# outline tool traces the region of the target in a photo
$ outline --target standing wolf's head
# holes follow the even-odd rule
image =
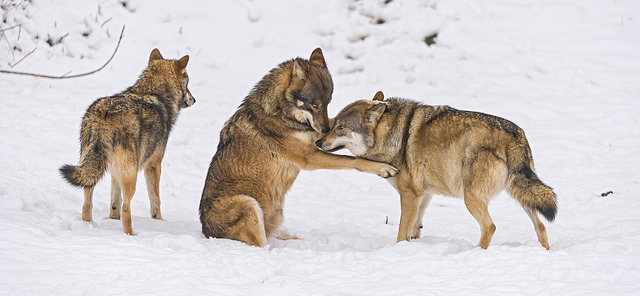
[[[194,104],[196,100],[191,94],[188,88],[189,77],[186,72],[186,67],[190,57],[187,55],[178,60],[165,60],[157,48],[151,52],[147,69],[146,69],[138,83],[140,87],[151,93],[164,97],[168,96],[177,100],[177,105],[181,108],[186,108]]]

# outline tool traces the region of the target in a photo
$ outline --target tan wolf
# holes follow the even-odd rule
[[[148,66],[135,84],[123,92],[112,96],[98,99],[87,110],[82,121],[80,133],[80,157],[79,166],[65,165],[60,168],[63,177],[72,185],[84,188],[84,204],[82,210],[82,220],[92,222],[92,197],[95,185],[108,169],[111,174],[111,206],[109,218],[120,219],[120,210],[122,206],[122,222],[125,233],[133,235],[131,220],[130,202],[135,192],[138,171],[144,170],[150,203],[151,218],[162,219],[160,208],[159,185],[162,161],[170,132],[180,110],[194,104],[195,100],[187,87],[188,79],[186,68],[189,59],[188,55],[178,60],[164,60],[158,49],[154,49],[150,55]],[[120,193],[124,192],[124,202]]]
[[[494,116],[476,112],[462,111],[446,106],[429,106],[405,99],[391,98],[385,101],[382,92],[378,92],[373,99],[356,101],[340,111],[331,130],[315,143],[319,147],[330,152],[347,147],[356,156],[376,161],[387,162],[397,167],[402,173],[388,180],[401,195],[401,216],[397,242],[419,237],[424,212],[434,194],[463,197],[466,207],[480,225],[481,237],[478,246],[487,249],[496,228],[486,208],[490,198],[505,189],[519,202],[532,221],[539,241],[544,248],[550,249],[545,227],[538,217],[538,211],[549,221],[553,221],[556,214],[556,197],[552,189],[541,182],[536,176],[531,151],[523,130],[510,121]]]
[[[244,100],[237,111],[226,123],[221,132],[217,151],[213,157],[207,174],[199,208],[203,234],[207,237],[224,238],[241,241],[249,245],[264,246],[268,244],[267,237],[273,235],[283,221],[284,197],[301,170],[354,168],[360,171],[374,173],[386,178],[397,174],[397,170],[389,164],[374,162],[355,157],[334,155],[320,150],[314,144],[322,132],[329,131],[327,107],[331,100],[333,83],[320,48],[314,50],[308,60],[298,58],[284,62],[272,70],[258,83]]]

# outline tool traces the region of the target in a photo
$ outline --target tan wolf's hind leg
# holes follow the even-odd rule
[[[545,226],[541,221],[538,216],[537,212],[534,210],[526,208],[523,208],[527,214],[530,218],[534,225],[535,231],[536,231],[537,237],[541,245],[548,250],[550,249],[549,245]]]
[[[490,243],[496,227],[490,216],[488,209],[488,203],[490,198],[504,188],[507,172],[506,164],[495,156],[491,151],[479,151],[474,159],[465,162],[462,169],[462,173],[464,201],[467,208],[471,214],[479,224],[481,231],[481,237],[478,246],[486,250]]]
[[[122,196],[122,190],[119,184],[116,179],[112,174],[111,181],[111,202],[110,213],[109,218],[119,220],[121,216]]]
[[[486,200],[477,197],[475,194],[465,191],[464,196],[464,201],[467,208],[471,214],[476,220],[479,223],[481,231],[481,237],[478,246],[484,249],[487,249],[491,241],[493,235],[496,229],[495,225],[492,220],[489,214]]]
[[[130,203],[132,199],[136,189],[136,185],[137,175],[134,169],[133,173],[128,176],[121,176],[121,186],[123,190],[124,196],[122,208],[122,219],[123,229],[126,234],[133,235],[132,224],[131,210]]]
[[[144,169],[146,184],[150,202],[150,213],[151,217],[155,219],[162,220],[162,217],[160,207],[159,186],[161,170],[161,166],[159,161],[150,164]]]
[[[238,213],[240,218],[234,225],[230,225],[227,238],[242,241],[249,245],[264,247],[268,245],[263,212],[259,204],[254,198],[243,195],[233,196],[233,203],[241,203],[240,205],[236,205],[236,208],[242,209],[244,212]]]
[[[92,220],[92,198],[94,191],[95,186],[90,186],[92,187],[84,187],[84,203],[82,209],[82,218],[84,221],[91,222]]]

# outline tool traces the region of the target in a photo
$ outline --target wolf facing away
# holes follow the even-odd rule
[[[327,107],[331,100],[333,84],[321,49],[316,48],[308,60],[298,58],[284,62],[269,72],[253,89],[244,100],[234,115],[228,120],[220,133],[219,143],[208,170],[199,208],[202,231],[206,237],[225,238],[244,242],[249,245],[264,246],[268,244],[267,237],[273,235],[283,221],[284,197],[301,170],[354,168],[360,171],[375,173],[385,178],[398,174],[397,170],[389,164],[374,162],[355,157],[334,155],[320,150],[314,144],[321,134],[329,130]]]
[[[189,78],[185,70],[190,56],[185,56],[178,60],[164,60],[158,49],[154,49],[150,55],[148,66],[135,84],[119,94],[98,99],[87,109],[82,121],[80,133],[80,160],[78,166],[65,165],[60,168],[63,177],[72,185],[84,188],[84,202],[82,210],[82,220],[92,222],[92,197],[95,185],[108,169],[111,174],[111,205],[109,218],[120,219],[122,209],[122,221],[124,232],[133,236],[131,221],[130,202],[135,192],[138,171],[144,170],[150,203],[151,218],[162,220],[160,208],[159,185],[162,161],[170,132],[180,110],[194,104],[195,100],[187,87]],[[124,192],[124,203],[122,198]]]
[[[556,214],[556,196],[553,191],[539,180],[535,172],[531,151],[523,130],[508,120],[487,114],[459,110],[446,106],[429,106],[405,99],[391,98],[385,101],[382,92],[378,92],[373,99],[356,101],[340,111],[331,130],[315,143],[323,150],[334,151],[345,148],[357,156],[376,161],[387,162],[397,167],[403,173],[389,180],[401,196],[401,216],[397,241],[419,238],[424,212],[434,194],[463,197],[466,207],[480,225],[481,237],[478,246],[487,249],[496,228],[489,214],[487,206],[490,198],[505,189],[519,202],[533,223],[540,244],[548,250],[549,246],[545,227],[538,217],[538,211],[549,221],[553,221]]]

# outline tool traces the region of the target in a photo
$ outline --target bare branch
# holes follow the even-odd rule
[[[23,72],[4,70],[0,69],[0,73],[31,76],[44,78],[55,79],[61,79],[74,78],[91,75],[101,70],[107,66],[111,61],[115,55],[119,47],[121,41],[123,37],[125,26],[123,26],[121,33],[116,46],[110,58],[99,68],[95,70],[88,72],[74,75],[66,76],[67,74],[61,76],[57,76],[38,74]]]
[[[12,65],[9,66],[12,68],[14,67],[23,60],[34,52],[36,51],[37,47],[35,48],[31,51],[22,57],[22,58]]]

